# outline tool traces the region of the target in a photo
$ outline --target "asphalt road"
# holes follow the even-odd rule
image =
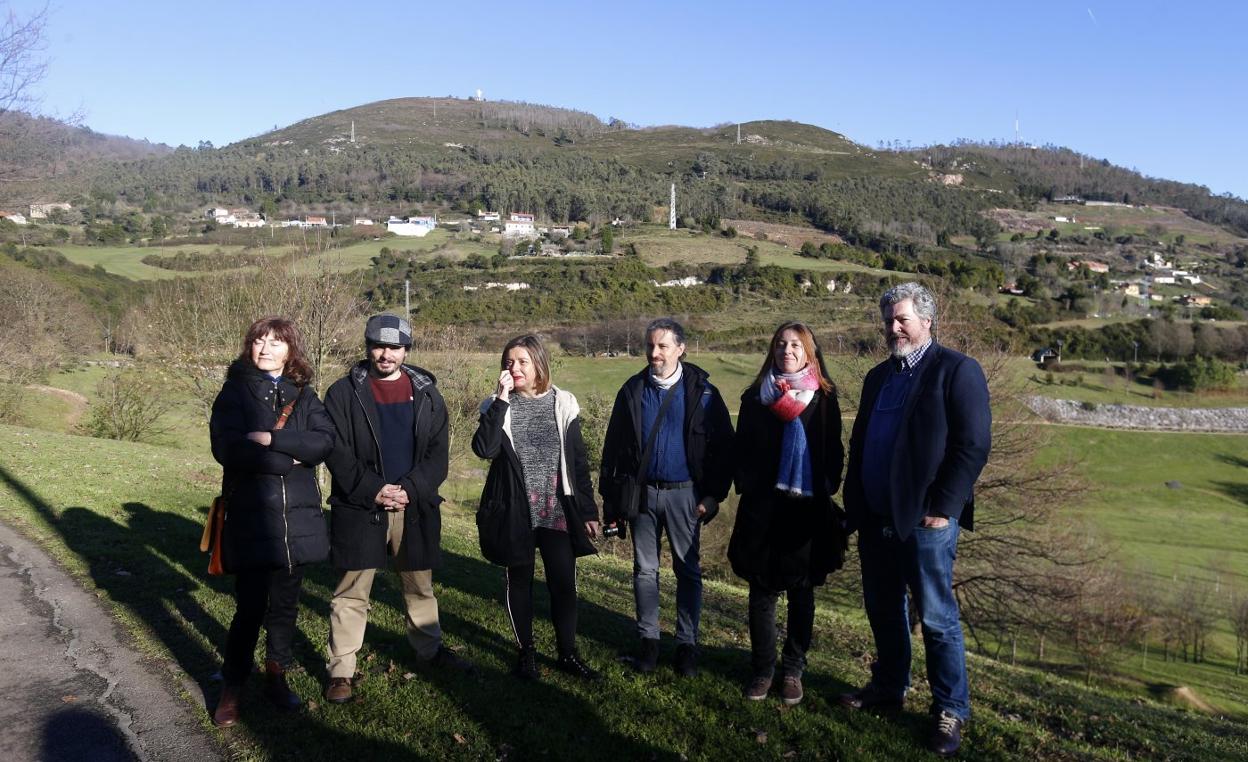
[[[203,724],[203,707],[196,709],[177,695],[177,676],[154,659],[142,656],[129,645],[131,640],[98,599],[83,589],[36,545],[0,522],[0,729],[0,760],[7,762],[44,761],[48,762],[136,760],[176,760],[182,762],[223,759],[222,748]]]

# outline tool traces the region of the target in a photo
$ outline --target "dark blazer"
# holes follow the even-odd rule
[[[986,463],[991,445],[991,412],[987,383],[981,366],[972,358],[932,342],[921,362],[904,405],[891,466],[891,511],[894,527],[902,539],[907,539],[926,514],[937,513],[957,519],[962,528],[973,530],[973,486]],[[866,503],[862,479],[862,458],[867,428],[880,390],[894,366],[891,359],[876,366],[866,376],[850,441],[850,453],[843,494],[851,526],[857,527],[870,510]]]
[[[275,386],[268,376],[248,361],[237,360],[228,368],[226,380],[213,405],[209,426],[213,456],[223,466],[222,493],[226,500],[226,516],[223,533],[223,563],[227,572],[284,568],[325,560],[328,554],[328,539],[314,467],[329,454],[333,441],[333,425],[315,392],[309,386],[298,387],[285,379]],[[273,431],[279,411],[292,400],[296,400],[291,416],[282,430]],[[246,438],[248,432],[271,431],[273,441],[267,448]]]
[[[785,590],[799,584],[822,585],[828,574],[842,566],[846,546],[842,512],[831,499],[840,485],[844,458],[841,415],[835,391],[830,394],[818,390],[799,418],[806,433],[811,460],[814,495],[810,498],[792,498],[775,490],[785,424],[760,402],[757,384],[750,386],[742,396],[736,436],[735,481],[740,499],[728,551],[729,560],[736,575],[772,590]]]
[[[733,429],[730,416],[720,393],[709,381],[709,374],[695,365],[684,361],[682,382],[685,392],[684,443],[688,468],[698,497],[709,497],[720,503],[726,498],[732,482],[733,454]],[[645,442],[642,438],[642,395],[650,370],[646,368],[627,380],[617,394],[604,439],[599,489],[604,505],[604,520],[610,523],[620,518],[616,510],[619,478],[638,475]]]
[[[504,426],[510,408],[509,403],[492,396],[483,403],[478,427],[472,439],[472,451],[480,457],[491,460],[477,515],[479,542],[483,557],[492,563],[504,566],[528,565],[535,562],[535,548],[528,495],[524,482],[522,467],[512,441]],[[594,499],[593,486],[575,396],[552,386],[551,392],[556,394],[557,416],[561,411],[566,417],[561,435],[563,446],[558,484],[561,507],[567,520],[569,538],[576,557],[597,553],[586,531],[585,522],[598,520],[598,509]]]
[[[324,404],[337,430],[333,450],[326,462],[332,476],[330,524],[333,566],[341,570],[382,569],[388,564],[386,541],[388,522],[384,509],[373,501],[386,482],[382,475],[380,444],[377,437],[378,410],[368,385],[368,361],[362,361],[329,388]],[[413,428],[415,462],[411,471],[396,481],[407,493],[410,501],[404,512],[403,554],[397,559],[402,570],[433,569],[441,564],[441,528],[439,488],[447,476],[449,464],[448,416],[446,405],[435,385],[436,380],[430,372],[408,364],[401,367],[412,384],[414,413]]]

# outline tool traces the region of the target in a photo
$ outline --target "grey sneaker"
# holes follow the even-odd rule
[[[787,675],[783,678],[780,692],[780,696],[784,705],[789,706],[794,706],[798,704],[802,701],[804,694],[800,676],[792,675]]]
[[[745,697],[752,701],[760,701],[766,698],[772,684],[772,677],[754,677],[745,690]]]

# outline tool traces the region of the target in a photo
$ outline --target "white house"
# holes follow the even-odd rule
[[[18,225],[25,225],[29,223],[23,214],[4,211],[0,211],[0,218],[9,220],[11,222]]]
[[[504,224],[503,236],[508,237],[533,237],[536,233],[536,228],[534,222],[534,214],[513,212]]]
[[[437,220],[435,215],[431,217],[409,217],[405,220],[394,217],[389,218],[386,223],[387,231],[396,235],[411,237],[423,237],[436,228]]]
[[[205,214],[205,217],[219,221],[224,218],[228,217],[230,213],[229,209],[215,207],[207,210]]]
[[[1176,279],[1174,273],[1171,271],[1159,271],[1153,276],[1152,280],[1154,284],[1176,284]]]
[[[73,208],[70,203],[48,203],[46,204],[31,204],[29,217],[32,219],[45,219],[54,211],[59,210],[63,210],[67,211]]]
[[[304,222],[306,227],[329,227],[328,220],[323,216],[306,216]]]
[[[478,209],[476,214],[479,219],[484,222],[497,222],[501,220],[501,215],[499,212],[487,211]]]
[[[355,218],[352,224],[355,226],[371,226],[375,224],[374,220],[367,218]]]

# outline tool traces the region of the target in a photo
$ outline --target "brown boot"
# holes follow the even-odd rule
[[[242,692],[244,686],[224,684],[217,705],[213,714],[213,721],[216,726],[221,728],[233,726],[237,723],[239,715],[239,703]]]
[[[290,689],[287,682],[284,667],[272,660],[265,660],[265,678],[264,695],[271,703],[279,709],[287,711],[297,710],[301,705],[301,701]]]

